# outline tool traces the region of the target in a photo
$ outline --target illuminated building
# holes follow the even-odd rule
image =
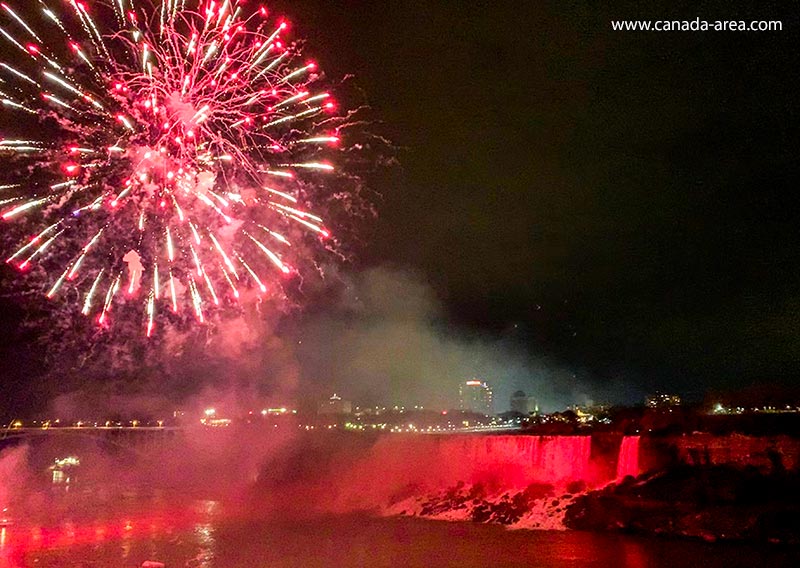
[[[460,409],[481,414],[490,415],[494,413],[493,394],[491,389],[485,382],[474,379],[462,383],[459,387]]]
[[[318,407],[318,414],[322,415],[351,414],[352,410],[352,404],[350,401],[344,400],[335,393],[329,399],[320,403]]]
[[[568,410],[574,413],[577,422],[581,424],[588,424],[597,421],[603,422],[609,418],[603,416],[609,411],[610,405],[606,404],[590,403],[592,404],[580,405],[573,405],[568,407]]]
[[[511,411],[526,415],[534,414],[538,414],[538,406],[535,398],[527,396],[523,391],[519,390],[512,395],[510,402],[510,407]]]
[[[681,404],[681,399],[679,395],[671,394],[673,395],[662,393],[657,393],[647,397],[645,402],[647,407],[652,409],[667,408],[678,406]]]

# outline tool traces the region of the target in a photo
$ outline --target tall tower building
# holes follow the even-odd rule
[[[487,383],[479,380],[473,379],[460,384],[459,388],[460,406],[461,410],[474,412],[487,415],[494,414],[493,392]]]

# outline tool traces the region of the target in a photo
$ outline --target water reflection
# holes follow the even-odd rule
[[[333,566],[457,566],[464,568],[483,566],[622,567],[634,568],[697,565],[712,568],[716,566],[796,565],[796,550],[684,542],[571,532],[508,531],[496,526],[433,522],[414,519],[387,519],[346,516],[294,523],[278,522],[274,519],[227,519],[219,502],[202,501],[189,508],[192,515],[171,517],[147,515],[122,521],[95,521],[83,526],[67,521],[55,527],[27,527],[20,525],[0,528],[0,567],[17,566],[64,567],[89,565],[108,566],[140,566],[145,562],[162,562],[168,566],[215,567],[229,568],[261,566],[282,567]]]
[[[186,565],[204,568],[213,566],[214,554],[216,543],[214,536],[214,527],[213,523],[220,509],[220,505],[217,501],[209,500],[198,502],[197,510],[202,520],[193,527],[194,535],[200,547],[197,556],[190,562]]]
[[[648,554],[641,541],[622,541],[622,552],[624,556],[625,566],[632,568],[648,568]]]
[[[130,555],[132,542],[132,535],[133,525],[131,521],[126,521],[121,535],[122,553],[122,557],[124,560],[128,560]]]
[[[0,528],[0,567],[27,566],[68,568],[74,566],[141,566],[146,562],[159,562],[169,566],[202,568],[343,566],[402,567],[457,566],[463,568],[490,566],[593,567],[609,566],[635,568],[695,565],[706,568],[755,565],[786,566],[799,565],[796,549],[775,548],[635,538],[621,535],[516,530],[510,531],[498,526],[424,521],[411,518],[387,519],[353,515],[291,521],[274,516],[246,514],[226,503],[214,500],[165,499],[158,495],[139,495],[108,504],[108,508],[93,515],[62,519],[54,523],[27,523],[23,520]]]

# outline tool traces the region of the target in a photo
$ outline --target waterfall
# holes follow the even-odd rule
[[[639,468],[639,448],[640,436],[624,436],[621,441],[617,465],[617,480],[621,479],[629,475],[636,477],[640,473]]]
[[[473,437],[450,438],[442,443],[448,449],[440,454],[444,459],[455,460],[458,455],[464,468],[465,478],[476,478],[495,477],[512,486],[525,486],[533,482],[554,483],[582,480],[587,482],[592,479],[591,454],[592,442],[590,436],[471,436]]]
[[[533,462],[532,479],[551,483],[561,481],[588,480],[590,472],[591,438],[586,436],[556,436],[552,437],[536,437],[536,450],[531,457]]]

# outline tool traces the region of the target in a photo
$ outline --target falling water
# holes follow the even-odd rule
[[[366,455],[351,466],[343,466],[348,488],[352,489],[343,499],[360,502],[367,500],[374,502],[394,497],[398,490],[406,491],[413,486],[423,493],[446,490],[460,483],[471,485],[481,484],[490,491],[526,490],[534,483],[562,488],[574,482],[581,482],[590,487],[601,485],[613,480],[618,456],[618,445],[610,447],[610,452],[603,452],[603,446],[594,444],[591,436],[481,435],[450,436],[382,437],[371,447]]]
[[[639,472],[639,448],[640,436],[624,436],[621,443],[620,448],[617,465],[617,479],[621,479],[629,475],[634,476],[638,476]]]
[[[441,458],[448,461],[458,459],[467,464],[473,479],[491,475],[511,486],[526,486],[532,482],[555,483],[579,480],[589,481],[592,477],[591,456],[592,441],[590,436],[477,436],[473,437],[453,438],[443,442],[440,454]]]

